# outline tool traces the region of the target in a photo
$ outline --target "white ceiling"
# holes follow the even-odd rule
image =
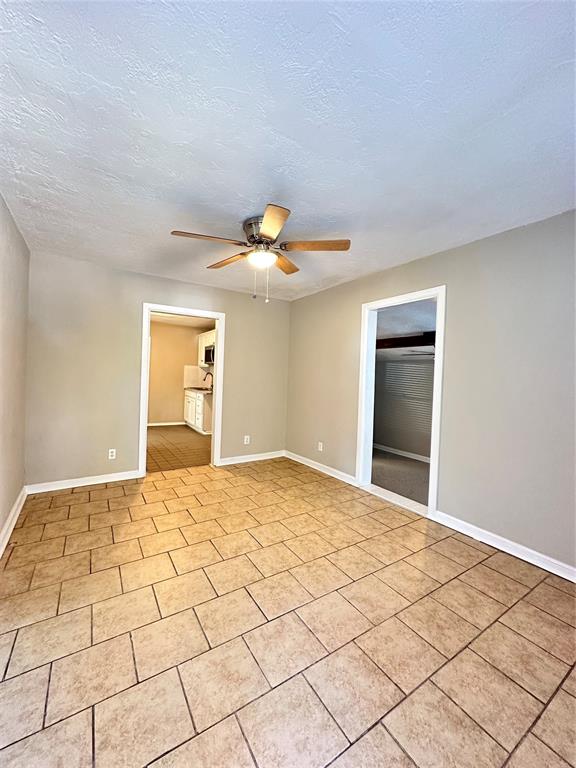
[[[377,339],[421,333],[427,331],[434,331],[436,327],[436,299],[427,299],[389,307],[377,311]]]
[[[203,330],[211,329],[215,327],[215,321],[207,318],[187,316],[164,313],[151,313],[151,322],[173,325],[191,327]]]
[[[573,208],[573,5],[568,2],[460,2],[281,3],[57,2],[6,3],[0,6],[1,49],[0,54],[0,187],[33,253],[56,253],[130,270],[247,291],[252,290],[251,270],[245,263],[208,273],[205,266],[235,252],[228,247],[169,237],[173,227],[238,238],[242,219],[261,212],[269,200],[288,207],[294,212],[284,232],[286,238],[351,237],[350,253],[294,255],[302,271],[289,278],[274,269],[272,295],[291,299],[372,272]]]

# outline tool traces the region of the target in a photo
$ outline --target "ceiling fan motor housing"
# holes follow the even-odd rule
[[[263,241],[260,237],[260,230],[263,220],[263,216],[255,216],[245,220],[243,224],[243,229],[245,233],[247,241],[251,244],[256,244],[268,241]]]

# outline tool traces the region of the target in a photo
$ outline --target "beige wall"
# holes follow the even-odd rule
[[[28,294],[29,255],[27,247],[4,201],[0,195],[0,532],[7,519],[13,505],[24,484],[24,439],[25,405],[24,401]]]
[[[574,433],[574,214],[569,213],[351,282],[292,303],[288,406],[287,449],[353,475],[355,470],[361,313],[362,303],[443,284],[447,286],[444,387],[440,445],[439,510],[572,565],[575,561]],[[318,439],[325,443],[322,455],[315,450]]]
[[[30,277],[29,370],[27,393],[27,483],[39,483],[137,469],[142,321],[142,302],[226,312],[222,453],[223,457],[281,450],[285,444],[289,306],[285,301],[252,300],[250,295],[103,268],[90,263],[59,257],[32,257]],[[107,461],[108,448],[117,448],[117,461]],[[252,435],[252,445],[243,446],[243,434]]]
[[[201,331],[189,326],[181,326],[159,322],[151,322],[150,370],[148,414],[148,423],[183,422],[184,398],[184,366],[198,364],[198,336]]]

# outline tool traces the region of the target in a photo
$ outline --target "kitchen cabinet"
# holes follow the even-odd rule
[[[185,390],[184,411],[184,420],[188,426],[194,429],[201,434],[208,435],[212,433],[212,393],[189,389]]]
[[[209,367],[205,360],[205,349],[209,346],[215,345],[216,339],[216,330],[212,328],[212,330],[199,334],[198,339],[198,367],[207,368]]]

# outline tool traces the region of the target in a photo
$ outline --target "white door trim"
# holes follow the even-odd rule
[[[219,465],[221,458],[222,422],[225,327],[225,313],[205,310],[143,302],[142,339],[139,436],[139,476],[144,476],[146,471],[147,418],[148,410],[150,347],[150,329],[151,313],[158,312],[186,316],[211,318],[215,320],[216,335],[213,395],[213,424],[211,448],[211,464]]]
[[[433,514],[437,511],[441,413],[442,399],[445,320],[446,286],[442,285],[431,288],[362,304],[359,386],[358,421],[356,466],[356,483],[361,487],[371,486],[371,479],[374,409],[374,392],[377,316],[378,310],[388,307],[432,298],[437,300],[432,418],[428,507],[428,514]]]

